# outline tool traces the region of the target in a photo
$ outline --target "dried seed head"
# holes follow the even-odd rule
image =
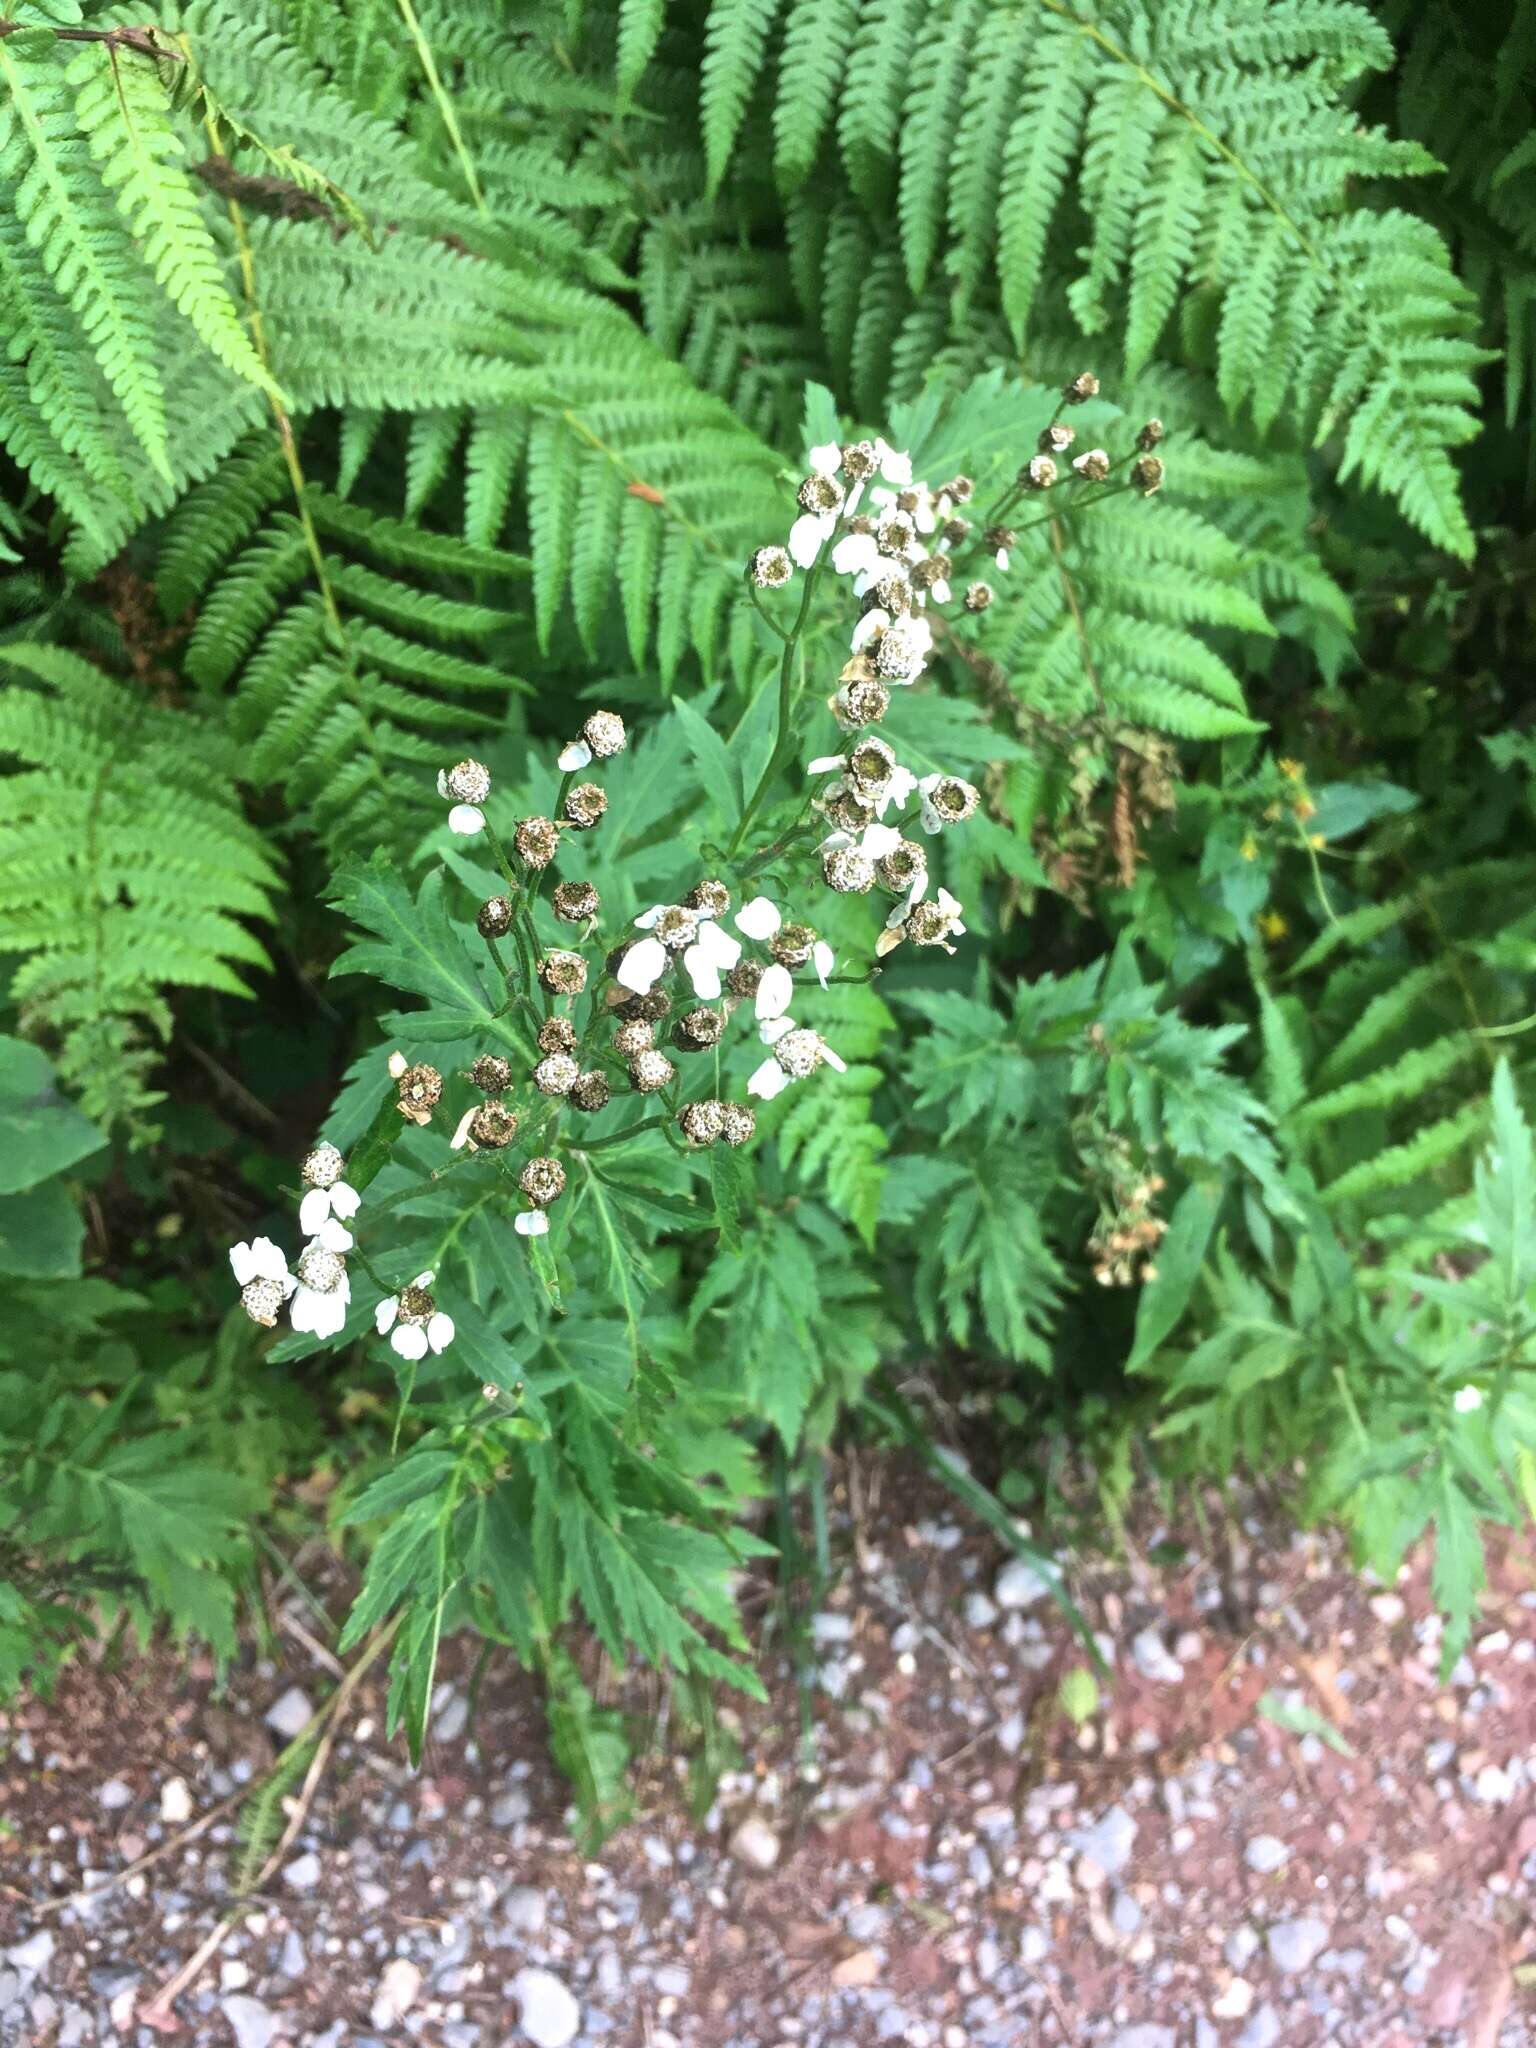
[[[924,501],[926,487],[920,488],[914,485],[899,491],[894,502],[898,510],[909,515],[915,514]]]
[[[537,1042],[541,1051],[550,1054],[572,1052],[577,1041],[577,1036],[573,1025],[569,1019],[562,1017],[551,1017],[540,1025],[537,1035]]]
[[[692,944],[697,937],[700,919],[697,911],[686,904],[667,905],[656,918],[651,927],[651,935],[672,951],[680,951]]]
[[[436,1312],[435,1298],[426,1287],[411,1283],[399,1291],[397,1312],[399,1321],[406,1324],[425,1325]]]
[[[591,1070],[580,1075],[570,1091],[569,1099],[573,1106],[584,1112],[593,1113],[605,1108],[612,1097],[608,1080],[600,1071]]]
[[[834,513],[840,509],[844,495],[841,485],[833,478],[814,471],[800,485],[797,494],[797,501],[802,511],[818,515]]]
[[[913,566],[911,574],[913,583],[921,588],[930,589],[937,583],[947,581],[952,571],[953,564],[949,556],[940,552],[931,554]]]
[[[579,1076],[580,1069],[575,1059],[567,1053],[554,1053],[548,1055],[538,1063],[533,1074],[534,1083],[541,1093],[551,1096],[566,1096]]]
[[[918,946],[944,944],[952,928],[952,916],[935,902],[917,903],[908,914],[902,926],[903,936]]]
[[[566,1171],[556,1158],[545,1156],[537,1156],[530,1159],[523,1168],[519,1177],[519,1184],[523,1192],[534,1205],[541,1208],[549,1206],[563,1193],[566,1185]]]
[[[517,853],[528,866],[537,869],[545,868],[555,856],[559,846],[559,828],[550,820],[543,817],[532,817],[520,821],[515,830],[514,841]]]
[[[557,885],[553,892],[552,907],[557,918],[569,923],[584,923],[596,918],[600,910],[600,898],[596,887],[589,882],[566,882]]]
[[[719,1044],[724,1028],[724,1020],[718,1012],[706,1006],[698,1006],[684,1013],[678,1020],[676,1028],[676,1042],[682,1050],[705,1050]]]
[[[707,879],[699,882],[690,890],[684,900],[687,907],[706,917],[717,919],[723,918],[730,910],[732,901],[730,889],[719,879]]]
[[[304,1287],[318,1293],[330,1293],[339,1288],[346,1277],[346,1266],[342,1257],[317,1243],[311,1243],[301,1256],[295,1269],[297,1277]]]
[[[874,656],[877,672],[881,677],[900,682],[909,681],[921,673],[925,660],[925,649],[912,628],[899,622],[879,634]]]
[[[786,549],[777,545],[761,547],[750,557],[748,573],[754,585],[761,589],[772,589],[781,587],[790,581],[793,573],[793,563]]]
[[[944,522],[939,531],[939,536],[945,546],[954,549],[962,545],[971,532],[971,522],[961,517],[952,517]]]
[[[432,1110],[440,1099],[443,1086],[442,1075],[433,1067],[423,1062],[407,1067],[398,1077],[398,1106],[401,1114],[409,1120],[423,1125],[430,1121]]]
[[[483,937],[498,938],[506,935],[511,928],[513,917],[512,904],[507,896],[497,896],[486,900],[481,906],[476,918],[477,928]]]
[[[460,803],[479,804],[488,796],[491,786],[491,777],[488,769],[484,764],[472,759],[463,759],[447,772],[444,784],[447,794]]]
[[[1037,447],[1040,453],[1050,455],[1065,454],[1076,440],[1076,429],[1071,425],[1058,422],[1046,427],[1039,436]]]
[[[345,1170],[345,1161],[339,1149],[327,1142],[322,1142],[304,1158],[300,1170],[302,1180],[310,1187],[328,1189],[340,1180]]]
[[[473,1063],[469,1071],[469,1077],[473,1085],[489,1096],[500,1096],[512,1084],[512,1070],[510,1062],[504,1056],[488,1054],[479,1056]]]
[[[815,929],[804,923],[788,923],[781,926],[769,942],[769,949],[776,961],[790,968],[797,968],[809,961],[818,936]]]
[[[845,778],[840,778],[825,791],[818,805],[824,816],[839,830],[853,834],[859,833],[874,817],[874,804],[871,798]]]
[[[984,535],[984,545],[989,551],[1010,550],[1017,544],[1017,533],[1015,529],[1002,525],[989,528]]]
[[[630,1075],[633,1085],[638,1092],[651,1093],[666,1087],[676,1075],[676,1066],[666,1054],[653,1047],[638,1053],[630,1063]]]
[[[773,1048],[774,1057],[783,1071],[793,1079],[806,1078],[822,1063],[823,1043],[816,1031],[798,1027],[779,1038]]]
[[[876,521],[870,514],[860,513],[849,517],[847,521],[847,529],[851,534],[872,535],[876,532]]]
[[[503,1149],[512,1142],[517,1133],[519,1121],[515,1112],[499,1099],[492,1099],[481,1105],[476,1111],[470,1123],[469,1134],[475,1143],[489,1149]]]
[[[896,617],[909,613],[912,607],[912,585],[905,573],[893,570],[879,578],[865,598],[865,609],[881,608]]]
[[[1057,464],[1050,455],[1040,454],[1030,459],[1017,481],[1031,490],[1046,490],[1056,483],[1058,474]]]
[[[1077,375],[1064,387],[1062,395],[1065,402],[1073,404],[1085,402],[1097,396],[1100,388],[1099,380],[1094,373],[1086,371]]]
[[[980,800],[979,793],[974,786],[958,777],[948,776],[942,778],[925,793],[925,802],[945,825],[963,823],[976,812]]]
[[[840,688],[832,701],[832,708],[839,721],[847,726],[860,727],[883,720],[890,706],[890,689],[876,677],[850,681]]]
[[[888,787],[897,767],[896,755],[890,744],[878,736],[865,736],[853,749],[848,758],[849,774],[861,793],[876,798]]]
[[[240,1299],[245,1312],[252,1321],[267,1328],[275,1327],[285,1298],[282,1286],[278,1281],[266,1278],[258,1278],[247,1284],[241,1291]]]
[[[974,484],[972,479],[960,473],[941,487],[941,494],[946,495],[957,505],[969,502],[974,493]]]
[[[725,977],[726,985],[733,996],[743,1000],[749,1000],[755,996],[765,970],[762,964],[745,958],[728,971]]]
[[[1140,457],[1131,469],[1132,481],[1144,496],[1149,496],[1161,489],[1165,479],[1165,466],[1162,460],[1154,455],[1147,454]]]
[[[600,820],[607,809],[607,796],[597,784],[585,783],[577,786],[568,793],[564,806],[566,818],[578,830],[592,829]]]
[[[876,862],[876,875],[882,886],[896,893],[905,893],[927,875],[927,855],[921,843],[904,838]]]
[[[615,1014],[627,1020],[655,1023],[665,1018],[672,1008],[672,998],[664,989],[657,987],[643,994],[633,994],[621,1003],[614,1005]]]
[[[685,1104],[678,1114],[678,1124],[685,1137],[693,1144],[704,1146],[713,1144],[723,1135],[725,1126],[724,1107],[718,1100],[706,1099]]]
[[[564,949],[552,949],[543,956],[538,966],[538,977],[542,986],[552,994],[563,995],[575,995],[581,993],[586,985],[588,969],[586,959],[579,953]]]
[[[619,714],[606,710],[599,710],[588,716],[581,729],[581,737],[596,759],[609,759],[625,750],[627,735],[623,719]]]
[[[1086,480],[1092,482],[1102,482],[1109,477],[1111,466],[1107,451],[1094,447],[1073,458],[1072,465],[1075,471]]]
[[[965,609],[972,613],[978,613],[988,608],[994,602],[994,591],[985,581],[976,581],[967,587],[963,600]]]
[[[880,551],[888,556],[903,557],[916,539],[916,528],[912,519],[904,512],[898,510],[885,513],[875,528],[875,538]]]
[[[630,1059],[653,1046],[655,1039],[655,1026],[649,1021],[636,1018],[621,1023],[615,1032],[613,1042],[615,1050],[625,1059]]]
[[[723,1103],[722,1107],[723,1117],[722,1135],[727,1143],[734,1147],[746,1143],[755,1134],[756,1120],[755,1112],[747,1105],[735,1103]]]
[[[872,859],[858,848],[849,845],[825,849],[822,856],[823,877],[829,887],[837,893],[865,893],[874,885],[875,869]]]
[[[1143,452],[1150,452],[1158,446],[1165,437],[1165,429],[1162,421],[1155,417],[1148,420],[1138,432],[1136,446]]]
[[[843,472],[852,482],[863,482],[874,474],[878,464],[878,456],[872,443],[865,440],[842,446],[840,459]]]

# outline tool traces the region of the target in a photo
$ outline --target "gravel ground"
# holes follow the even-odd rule
[[[1497,1558],[1475,1643],[1444,1688],[1419,1570],[1390,1590],[1361,1583],[1332,1542],[1213,1505],[1205,1532],[1133,1529],[1125,1560],[1072,1571],[1113,1676],[1081,1729],[1059,1711],[1059,1685],[1084,1658],[1034,1574],[1004,1557],[925,1480],[898,1461],[840,1468],[833,1529],[838,1571],[809,1622],[816,1750],[802,1740],[801,1697],[766,1582],[745,1589],[764,1640],[770,1704],[720,1706],[714,1744],[731,1766],[695,1803],[699,1726],[651,1675],[593,1675],[637,1731],[636,1819],[590,1858],[573,1841],[565,1791],[549,1762],[537,1690],[520,1674],[491,1670],[469,1709],[470,1663],[450,1644],[423,1771],[384,1738],[376,1673],[356,1686],[317,1791],[270,1884],[235,1905],[229,1881],[238,1800],[336,1686],[323,1620],[277,1603],[285,1661],[252,1657],[221,1691],[207,1668],[162,1655],[113,1671],[81,1664],[50,1704],[32,1701],[0,1721],[0,2048],[158,2048],[167,2038],[234,2048],[566,2048],[873,2048],[1025,2048],[1053,2042],[1113,2048],[1531,2048],[1536,2035],[1536,1947],[1528,1922],[1536,1866],[1536,1563],[1520,1550]]]

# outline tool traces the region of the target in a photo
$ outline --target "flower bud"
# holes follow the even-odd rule
[[[1050,455],[1039,454],[1029,460],[1018,480],[1026,488],[1034,490],[1047,490],[1056,483],[1058,475],[1057,464]]]
[[[573,1106],[584,1112],[595,1113],[607,1106],[611,1098],[611,1092],[608,1080],[600,1071],[592,1070],[580,1075],[570,1090],[569,1099]]]
[[[513,912],[510,900],[507,896],[497,896],[486,900],[480,907],[476,920],[478,930],[485,938],[497,938],[505,936],[511,928],[513,920]]]
[[[677,1068],[664,1052],[653,1048],[638,1053],[630,1062],[630,1078],[637,1092],[651,1093],[666,1087],[676,1077]]]
[[[720,1042],[724,1028],[724,1020],[719,1012],[702,1005],[685,1012],[678,1020],[675,1029],[675,1039],[680,1049],[687,1051],[700,1051],[712,1048]]]
[[[554,1053],[548,1055],[538,1063],[533,1073],[533,1082],[540,1092],[552,1097],[568,1095],[579,1076],[580,1070],[576,1061],[570,1054]]]
[[[891,701],[889,686],[872,676],[845,683],[831,700],[834,714],[843,725],[855,728],[878,722],[885,717]]]
[[[285,1298],[281,1282],[268,1278],[257,1278],[248,1283],[241,1291],[240,1300],[245,1312],[252,1321],[266,1328],[275,1327]]]
[[[1136,446],[1143,452],[1150,452],[1158,446],[1165,436],[1165,429],[1162,421],[1155,417],[1148,420],[1138,432]]]
[[[1100,388],[1099,380],[1094,373],[1086,371],[1077,375],[1064,387],[1062,395],[1065,402],[1072,404],[1083,403],[1097,396]]]
[[[760,589],[778,588],[789,582],[793,573],[793,563],[786,549],[780,545],[760,547],[749,560],[748,573],[754,585]]]
[[[588,969],[586,960],[580,953],[564,949],[552,949],[543,956],[538,966],[538,977],[541,984],[549,993],[560,995],[579,995],[586,986]]]
[[[801,484],[797,492],[797,503],[802,511],[817,515],[838,512],[843,502],[844,493],[840,484],[833,478],[814,471]]]
[[[488,769],[484,764],[472,759],[465,759],[457,763],[444,777],[444,792],[458,802],[479,805],[488,796],[491,786],[491,777]]]
[[[1052,455],[1064,454],[1075,443],[1076,429],[1068,424],[1058,422],[1050,425],[1043,430],[1037,442],[1037,449],[1041,454]]]
[[[301,1179],[311,1188],[329,1189],[340,1179],[345,1171],[345,1161],[338,1148],[327,1142],[322,1142],[305,1157],[300,1168]]]
[[[562,1017],[550,1017],[540,1025],[537,1035],[537,1042],[541,1051],[549,1054],[573,1052],[577,1040],[575,1029],[569,1019]]]
[[[520,821],[515,830],[514,843],[518,855],[530,868],[543,869],[554,858],[559,846],[559,829],[551,820],[541,817],[532,817]]]
[[[978,613],[990,607],[994,600],[994,594],[990,586],[984,581],[977,581],[968,586],[963,601],[966,611],[973,613]]]
[[[1084,452],[1073,459],[1073,469],[1088,482],[1102,482],[1109,477],[1111,466],[1107,452],[1099,447]]]
[[[866,854],[854,846],[839,846],[825,849],[822,856],[823,877],[829,887],[839,893],[866,893],[873,885],[875,878],[874,861]]]
[[[573,923],[589,922],[598,916],[600,909],[600,898],[596,887],[589,882],[566,882],[557,885],[553,892],[552,905],[555,916],[562,921]]]
[[[722,1134],[726,1142],[733,1147],[747,1143],[755,1133],[756,1121],[755,1112],[747,1105],[729,1102],[722,1104]]]
[[[489,1096],[500,1096],[512,1085],[512,1070],[510,1062],[501,1055],[488,1054],[477,1057],[469,1071],[469,1078],[473,1085]]]
[[[725,1118],[723,1105],[717,1100],[707,1099],[686,1104],[679,1112],[677,1122],[688,1142],[702,1146],[712,1145],[724,1134]]]
[[[685,906],[704,916],[719,920],[730,911],[732,900],[729,888],[719,879],[705,879],[696,884],[688,893],[684,900]]]
[[[639,1018],[624,1021],[615,1032],[613,1042],[616,1051],[625,1059],[630,1059],[653,1046],[655,1037],[654,1024]]]
[[[1165,466],[1161,459],[1153,455],[1147,454],[1140,457],[1131,469],[1132,481],[1144,496],[1149,496],[1161,489],[1165,479]]]
[[[588,716],[581,729],[581,737],[596,759],[609,759],[625,750],[627,735],[623,719],[619,714],[606,710],[599,710]]]
[[[547,1207],[560,1197],[566,1187],[566,1173],[560,1162],[552,1157],[540,1156],[529,1159],[519,1177],[519,1185],[528,1199],[538,1207]]]
[[[575,786],[567,795],[564,804],[565,818],[578,830],[592,829],[602,819],[607,807],[607,796],[600,786],[589,782]]]
[[[477,1108],[469,1124],[469,1136],[476,1144],[491,1149],[503,1149],[515,1139],[520,1122],[515,1112],[499,1099],[491,1099]]]
[[[809,961],[818,936],[814,928],[802,923],[786,923],[769,939],[769,949],[774,959],[784,966],[796,969]]]
[[[398,1077],[398,1109],[405,1118],[420,1125],[430,1122],[432,1110],[441,1098],[443,1083],[441,1074],[433,1067],[423,1062],[407,1067]]]

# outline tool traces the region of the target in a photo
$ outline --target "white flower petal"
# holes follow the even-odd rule
[[[815,561],[825,538],[825,527],[822,515],[804,512],[791,526],[787,546],[792,559],[800,568],[809,568]]]
[[[236,1283],[243,1288],[257,1277],[257,1266],[253,1246],[242,1241],[229,1249],[229,1259]]]
[[[815,774],[841,771],[846,766],[845,758],[839,755],[818,757],[807,764],[807,773]]]
[[[933,531],[936,523],[934,509],[929,501],[925,497],[919,503],[911,516],[918,532],[927,534]]]
[[[809,451],[808,466],[811,471],[827,476],[835,476],[841,465],[841,449],[835,442],[817,445]]]
[[[549,1221],[546,1213],[541,1209],[519,1212],[514,1219],[514,1228],[517,1233],[527,1237],[543,1236],[549,1232]]]
[[[793,1018],[783,1014],[775,1014],[761,1021],[759,1028],[759,1036],[762,1042],[769,1044],[775,1044],[783,1037],[796,1028]]]
[[[325,1298],[300,1284],[294,1293],[290,1314],[291,1327],[298,1333],[312,1334],[320,1332],[319,1312]]]
[[[769,938],[779,930],[782,922],[781,914],[775,904],[765,896],[758,896],[747,903],[736,913],[734,921],[738,929],[749,938],[761,941]]]
[[[995,553],[995,562],[998,570],[1006,572],[1009,566],[1009,550],[1005,547],[1000,547]]]
[[[758,1019],[777,1019],[783,1016],[793,998],[793,981],[789,970],[781,963],[774,963],[766,969],[758,985],[755,998],[755,1014]]]
[[[858,652],[878,631],[890,626],[889,614],[877,607],[864,612],[854,626],[850,639],[851,651]]]
[[[766,1100],[774,1098],[789,1084],[789,1078],[775,1059],[770,1058],[762,1063],[747,1081],[747,1094]]]
[[[701,944],[696,943],[686,948],[683,955],[683,967],[697,996],[707,1002],[719,997],[722,991],[722,984],[718,967]]]
[[[876,823],[865,826],[860,839],[860,850],[873,859],[880,859],[900,844],[902,834],[892,826]]]
[[[649,931],[654,925],[668,906],[664,904],[655,904],[644,912],[637,915],[633,921],[636,927],[642,930]]]
[[[417,1361],[425,1355],[428,1349],[428,1340],[426,1332],[419,1324],[400,1324],[395,1329],[390,1339],[391,1348],[401,1357],[411,1361]]]
[[[903,488],[910,486],[912,481],[912,468],[910,454],[894,450],[882,439],[877,439],[875,445],[881,475],[891,484]]]
[[[450,1147],[455,1150],[462,1149],[469,1143],[470,1128],[475,1118],[479,1113],[480,1105],[472,1104],[463,1114],[450,1141]]]
[[[303,1196],[299,1212],[300,1230],[308,1237],[316,1236],[330,1217],[332,1206],[328,1190],[313,1187]]]
[[[645,938],[629,948],[620,963],[615,978],[619,985],[639,994],[647,994],[666,969],[669,957],[667,949],[660,940]]]
[[[449,814],[448,823],[451,832],[461,836],[471,836],[480,832],[484,826],[484,816],[480,809],[472,804],[455,805]]]
[[[914,617],[910,622],[910,640],[925,654],[930,652],[933,644],[933,633],[931,624],[925,617]]]
[[[865,487],[865,479],[859,479],[853,483],[846,493],[842,510],[845,517],[852,517],[862,497]]]
[[[949,603],[952,594],[951,587],[947,580],[941,578],[931,586],[931,596],[934,602],[940,604]]]
[[[394,1323],[398,1314],[399,1300],[398,1296],[384,1298],[378,1303],[375,1310],[375,1325],[377,1333],[382,1336],[387,1333]]]
[[[697,943],[707,958],[723,970],[734,967],[740,959],[742,951],[741,943],[714,920],[708,919],[701,924]]]
[[[327,1218],[314,1234],[315,1240],[328,1250],[340,1254],[352,1248],[354,1241],[352,1233],[337,1218]]]
[[[557,757],[557,766],[563,773],[570,773],[587,766],[593,758],[590,747],[583,740],[577,740],[570,743],[562,749]]]
[[[846,1062],[823,1040],[822,1045],[822,1057],[825,1064],[838,1072],[847,1072]]]
[[[925,794],[921,807],[921,822],[923,830],[932,837],[943,830],[943,820]]]
[[[445,1312],[439,1311],[430,1318],[426,1328],[426,1337],[433,1353],[441,1353],[453,1340],[455,1333],[454,1320]]]
[[[937,893],[937,904],[941,911],[949,915],[959,915],[962,908],[961,904],[947,889],[940,887]]]
[[[361,1194],[345,1182],[337,1181],[329,1190],[330,1202],[332,1213],[348,1220],[356,1214],[361,1202]]]
[[[1483,1394],[1475,1385],[1467,1384],[1458,1389],[1453,1399],[1453,1405],[1455,1412],[1463,1414],[1475,1412],[1483,1406]]]
[[[811,956],[812,964],[822,988],[826,989],[828,977],[835,963],[835,953],[831,945],[824,941],[817,941],[813,947]]]
[[[872,568],[880,561],[879,549],[872,534],[850,533],[841,537],[834,546],[831,559],[834,571],[840,575],[853,575]]]

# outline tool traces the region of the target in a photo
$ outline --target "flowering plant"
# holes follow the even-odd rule
[[[635,741],[620,711],[593,710],[548,766],[509,792],[487,763],[466,757],[437,773],[447,832],[418,894],[386,860],[342,868],[336,900],[365,934],[338,962],[425,1000],[384,1020],[393,1042],[361,1058],[321,1142],[302,1162],[296,1258],[263,1237],[230,1253],[246,1314],[269,1328],[287,1314],[294,1352],[372,1331],[388,1348],[405,1410],[443,1401],[449,1434],[427,1437],[461,1475],[448,1515],[477,1498],[462,1453],[490,1463],[525,1445],[534,1527],[562,1463],[600,1494],[586,1422],[574,1433],[555,1390],[590,1384],[599,1360],[625,1385],[663,1363],[668,1336],[647,1326],[647,1284],[678,1234],[714,1228],[723,1255],[743,1256],[750,1210],[767,1198],[750,1161],[761,1115],[801,1084],[822,1089],[848,1074],[843,1027],[859,1040],[858,996],[899,958],[956,957],[969,914],[948,884],[950,842],[984,811],[981,789],[931,748],[909,743],[902,703],[930,697],[933,660],[992,604],[990,577],[1007,576],[1018,530],[1003,523],[1020,500],[1052,491],[1090,502],[1114,487],[1102,450],[1067,460],[1075,436],[1059,415],[1097,390],[1080,376],[992,508],[977,517],[971,479],[915,480],[910,457],[877,439],[814,445],[786,540],[753,552],[743,582],[760,638],[777,648],[776,676],[729,733],[688,704]],[[401,1505],[435,1528],[443,1503],[400,1484],[424,1454],[420,1446],[347,1511],[362,1520]],[[425,1700],[441,1611],[421,1643],[405,1638],[401,1706]],[[353,1633],[418,1590],[375,1563]],[[542,1640],[562,1607],[564,1576],[504,1625]],[[1150,494],[1162,479],[1153,422],[1129,457],[1129,486]],[[677,1615],[664,1651],[684,1663],[716,1654]],[[788,1438],[804,1419],[805,1401],[766,1398],[764,1409]],[[650,1514],[709,1507],[712,1489],[674,1490]],[[623,1613],[614,1643],[637,1631]]]

